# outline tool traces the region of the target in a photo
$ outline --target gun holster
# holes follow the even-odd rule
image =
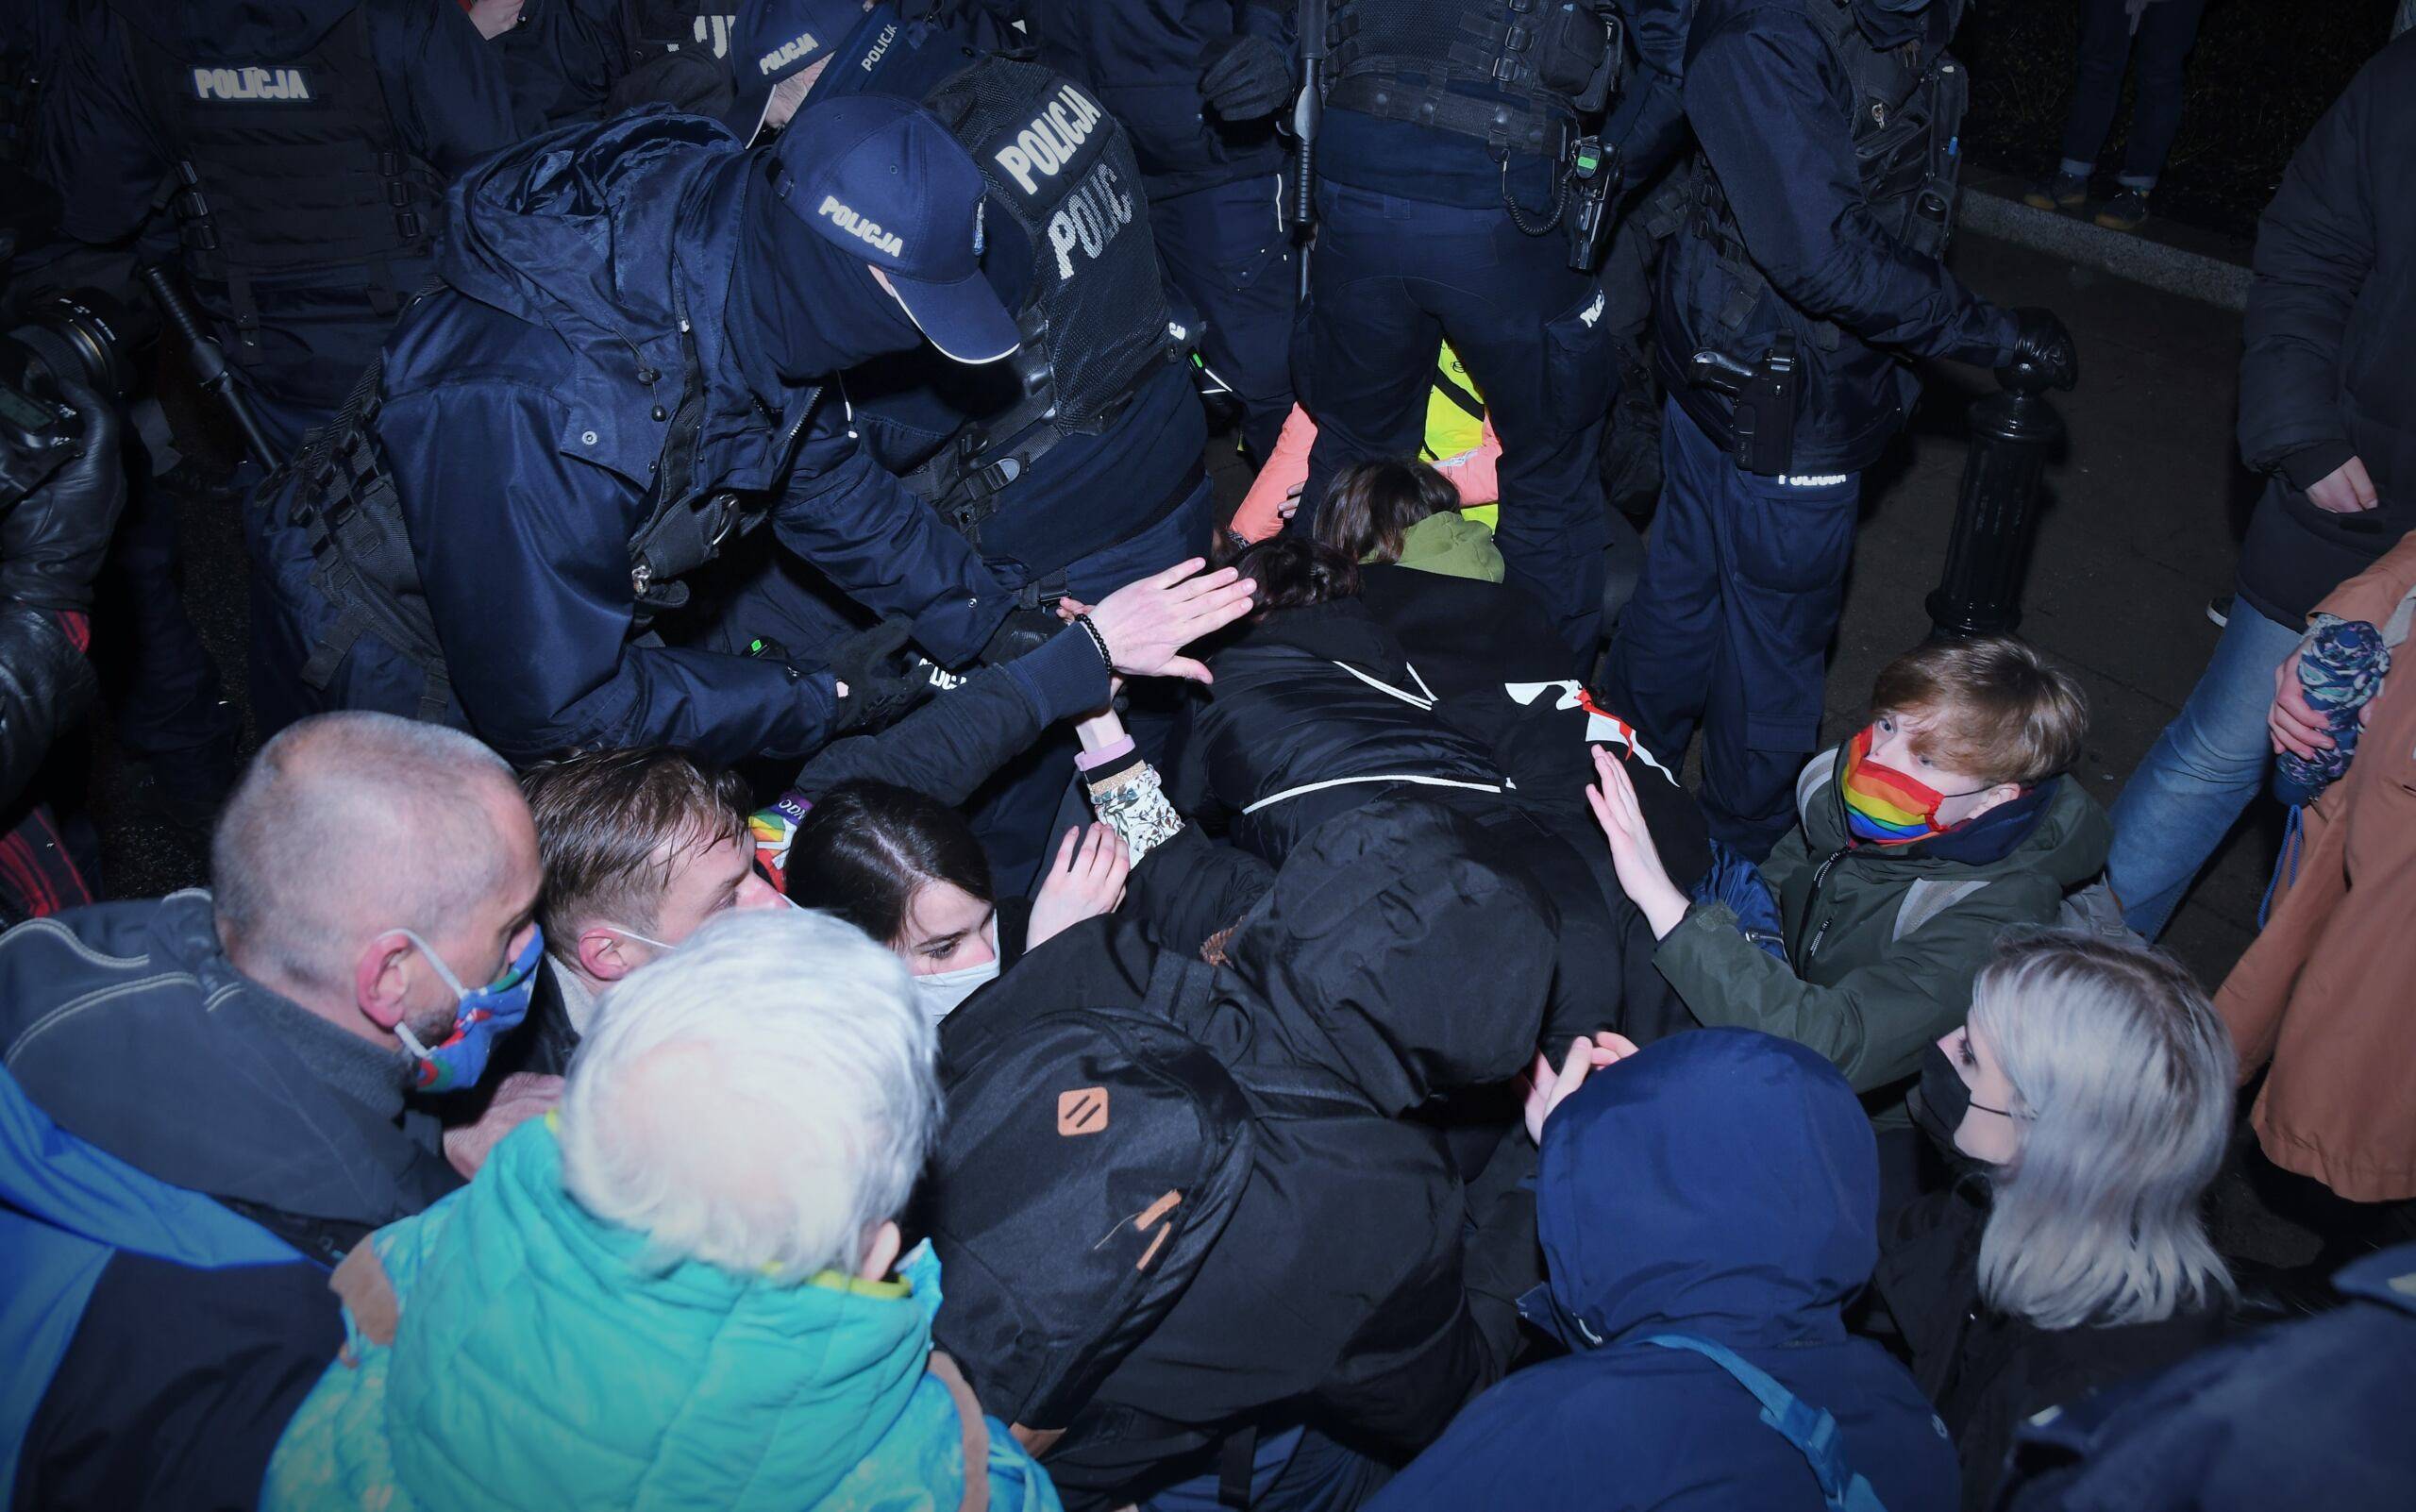
[[[1741,470],[1759,476],[1777,477],[1790,471],[1800,378],[1795,339],[1783,333],[1752,366],[1717,350],[1696,351],[1689,362],[1690,381],[1734,397],[1732,428],[1736,462]]]

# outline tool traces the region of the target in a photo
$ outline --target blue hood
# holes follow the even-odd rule
[[[1800,1045],[1753,1031],[1709,1029],[1673,1035],[1595,1075],[1554,1112],[1545,1129],[1536,1178],[1539,1235],[1547,1257],[1553,1326],[1574,1349],[1608,1344],[1639,1332],[1679,1331],[1740,1349],[1843,1338],[1840,1307],[1867,1282],[1876,1262],[1877,1168],[1873,1135],[1860,1105],[1834,1066]]]

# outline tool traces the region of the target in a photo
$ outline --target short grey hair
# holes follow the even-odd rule
[[[1994,1308],[2049,1330],[2156,1321],[2232,1293],[2232,1280],[2206,1235],[2198,1206],[2223,1158],[2232,1122],[2237,1060],[2227,1029],[2188,971],[2164,954],[2078,932],[2049,931],[2009,936],[1977,978],[1970,1024],[1993,1050],[2013,1088],[2012,1108],[2022,1136],[2015,1160],[1997,1174],[1979,1259],[1980,1293]]]
[[[210,851],[216,916],[230,949],[247,971],[263,967],[317,991],[346,992],[361,931],[402,927],[435,939],[500,885],[509,859],[486,807],[473,800],[479,783],[519,801],[510,764],[472,736],[446,727],[361,710],[307,717],[276,735],[256,754],[215,825]]]
[[[786,909],[728,913],[616,984],[574,1058],[559,1110],[563,1175],[568,1192],[596,1217],[649,1236],[658,1264],[697,1259],[737,1273],[797,1280],[827,1268],[854,1269],[870,1231],[904,1209],[934,1137],[940,1112],[934,1026],[914,1002],[902,963],[862,931],[824,913]]]

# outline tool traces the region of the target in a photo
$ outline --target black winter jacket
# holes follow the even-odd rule
[[[1169,773],[1169,797],[1186,815],[1230,814],[1235,841],[1279,865],[1290,847],[1322,821],[1407,783],[1361,781],[1299,794],[1295,790],[1345,779],[1416,778],[1438,791],[1501,791],[1503,776],[1481,744],[1436,714],[1432,691],[1420,682],[1399,646],[1358,601],[1342,600],[1272,613],[1208,659],[1215,680],[1194,716],[1190,736]]]
[[[2300,146],[2260,222],[2244,336],[2238,432],[2244,461],[2274,478],[2253,516],[2241,559],[2238,589],[2259,612],[2294,629],[2331,589],[2360,571],[2416,525],[2416,200],[2407,193],[2410,163],[2416,163],[2416,37],[2402,36],[2369,61]],[[2375,509],[2347,515],[2321,511],[2305,491],[2354,457],[2362,460],[2378,496]]]
[[[1116,1369],[1045,1462],[1070,1506],[1125,1501],[1201,1468],[1204,1453],[1240,1423],[1312,1420],[1357,1446],[1399,1460],[1414,1453],[1502,1369],[1516,1299],[1472,1296],[1462,1280],[1463,1190],[1439,1132],[1401,1116],[1453,1089],[1504,1081],[1531,1058],[1543,1007],[1556,909],[1480,827],[1435,805],[1400,797],[1378,800],[1302,844],[1233,932],[1214,1002],[1183,1028],[1216,1052],[1244,1089],[1318,1077],[1361,1110],[1263,1119],[1251,1184],[1187,1293]],[[943,1067],[1037,1014],[1076,1003],[1133,1008],[1144,1001],[1157,951],[1150,922],[1182,916],[1193,882],[1227,897],[1237,881],[1169,845],[1136,868],[1133,906],[1152,916],[1092,919],[1046,943],[942,1026]]]
[[[89,710],[97,693],[94,676],[86,658],[68,634],[57,613],[22,603],[0,603],[0,805],[10,805],[42,765],[58,736]]]
[[[1977,1272],[1980,1242],[1988,1214],[1985,1187],[1977,1178],[1967,1178],[1953,1188],[1911,1204],[1884,1239],[1873,1285],[1909,1351],[1915,1375],[1956,1441],[1962,1468],[1963,1506],[1970,1512],[1989,1507],[2017,1432],[2030,1416],[2051,1406],[2066,1405],[2123,1378],[2154,1372],[2213,1343],[2223,1332],[2226,1315],[2217,1310],[2190,1310],[2157,1322],[2049,1331],[1990,1310],[1981,1301]]]

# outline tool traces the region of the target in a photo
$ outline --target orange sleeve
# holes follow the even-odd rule
[[[1283,428],[1276,445],[1233,516],[1230,529],[1247,541],[1255,542],[1273,535],[1282,528],[1282,503],[1304,485],[1308,473],[1310,453],[1317,429],[1302,409],[1295,404]]]
[[[2360,620],[2379,626],[2390,618],[2402,599],[2416,586],[2416,531],[2411,531],[2364,571],[2343,582],[2316,606],[2317,610],[2352,621]]]

